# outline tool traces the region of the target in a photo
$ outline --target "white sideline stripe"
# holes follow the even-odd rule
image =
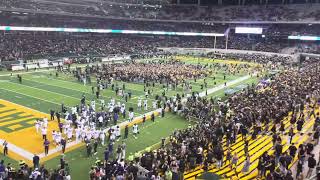
[[[224,86],[224,84],[222,84],[218,86],[207,90],[207,93],[210,94],[225,88],[241,82],[246,80],[250,78],[251,77],[250,75],[246,75],[237,79],[227,82],[227,86]],[[33,154],[8,142],[8,147],[10,152],[11,151],[29,160],[32,160],[33,156]],[[55,153],[61,151],[61,147],[57,147],[55,148],[49,149],[48,155],[54,154]],[[72,142],[67,143],[66,148],[74,146],[79,144],[82,143],[81,141],[77,142],[76,141],[72,141]],[[154,110],[145,114],[144,115],[148,116],[155,112],[161,112],[161,108]],[[126,126],[129,122],[130,121],[125,121],[119,124],[117,124],[121,127],[122,127]],[[135,117],[132,122],[137,121],[135,120],[140,119],[144,116],[142,115]],[[205,96],[206,92],[204,91],[200,93],[200,97],[201,97]],[[44,153],[39,154],[40,159],[41,158],[45,157]],[[1,147],[3,143],[3,142],[2,138],[1,140],[0,138]],[[255,72],[252,76],[256,75],[256,73]],[[184,100],[188,99],[186,98],[182,99]],[[7,90],[10,91],[12,90]],[[41,98],[36,98],[39,99]],[[46,101],[48,100],[43,100]]]
[[[26,96],[27,96],[37,99],[48,102],[59,105],[62,105],[60,104],[59,103],[48,100],[46,100],[41,98],[26,94],[22,93],[12,90],[1,88],[0,89],[1,89],[5,91],[9,91],[12,92]],[[12,103],[11,100],[10,103]],[[68,107],[67,105],[66,107]]]
[[[21,72],[16,72],[12,73],[13,77],[14,75],[23,74],[29,74],[38,72],[42,72],[53,71],[56,69],[48,69],[50,70],[47,69],[45,70],[39,70],[35,71]],[[5,76],[11,76],[11,72],[10,74],[4,74],[0,75],[0,77]]]
[[[62,151],[62,146],[57,146],[56,148],[50,149],[50,147],[49,148],[48,156],[49,155],[56,153],[60,151]],[[70,147],[74,146],[80,143],[81,143],[81,141],[77,142],[75,141],[71,141],[73,142],[67,142],[66,145],[66,149]],[[44,152],[38,155],[40,158],[46,157]],[[54,142],[51,142],[50,145],[51,146],[55,146],[51,144]]]
[[[25,74],[30,74],[40,72],[42,72],[55,71],[56,69],[52,67],[49,68],[51,69],[41,69],[43,70],[36,69],[36,71],[31,71],[33,70],[28,71],[12,72],[12,75]],[[78,67],[84,67],[88,65],[86,64],[81,64],[77,65],[76,63],[76,66],[69,67],[71,68],[69,69],[74,69]],[[1,74],[0,77],[3,76],[11,76],[11,73],[6,73],[8,74]]]
[[[7,141],[8,145],[8,150],[10,154],[10,151],[14,152],[15,154],[19,154],[18,155],[23,157],[29,160],[32,160],[34,155],[31,153],[15,145],[8,142]],[[0,145],[3,146],[4,140],[2,139],[0,139]]]
[[[223,85],[225,84],[221,84],[216,87],[212,88],[207,90],[207,94],[211,94],[215,92],[223,89],[230,86],[234,85],[238,83],[246,80],[250,78],[251,77],[250,75],[246,75],[246,76],[241,77],[237,79],[227,82],[226,86]],[[202,97],[206,96],[206,91],[204,91],[200,93],[199,92],[199,96]],[[256,75],[256,74],[255,72],[252,76]]]

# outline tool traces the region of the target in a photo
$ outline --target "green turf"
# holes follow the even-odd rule
[[[127,156],[134,153],[138,151],[144,150],[145,148],[153,145],[160,142],[163,137],[168,137],[176,129],[185,129],[188,125],[185,120],[181,117],[176,115],[168,114],[163,118],[158,117],[155,122],[147,121],[144,125],[140,125],[141,129],[137,139],[133,138],[130,131],[129,138],[125,141],[127,146]],[[92,157],[88,158],[86,155],[86,150],[84,146],[76,150],[66,153],[66,158],[70,165],[71,171],[71,175],[73,179],[88,179],[88,173],[92,165],[94,165],[96,158],[103,159],[103,152],[105,147],[100,146],[99,149],[98,154]],[[46,162],[45,163],[46,167],[52,168],[56,168],[59,163],[59,158],[55,158]],[[114,149],[116,149],[118,143],[122,144],[122,139],[116,144],[114,145]]]
[[[84,94],[88,100],[95,99],[95,95],[91,91],[91,86],[95,86],[94,78],[92,85],[85,86],[77,81],[72,75],[60,73],[59,77],[55,77],[54,72],[41,72],[37,71],[31,73],[22,75],[23,79],[22,85],[18,82],[16,76],[0,76],[0,98],[38,110],[43,112],[48,113],[50,109],[60,110],[62,102],[68,106],[73,106],[80,103],[80,97]],[[134,152],[143,150],[148,147],[160,142],[161,138],[167,137],[172,133],[174,129],[182,129],[187,127],[188,123],[181,117],[171,114],[167,114],[165,118],[156,118],[156,123],[148,122],[142,127],[141,132],[137,140],[130,137],[127,141],[127,155]],[[85,158],[86,153],[84,148],[80,148],[66,154],[66,158],[70,165],[73,179],[88,179],[88,172],[91,165],[95,162],[95,158]],[[235,75],[227,74],[226,79],[223,79],[224,71],[215,70],[212,76],[205,78],[208,84],[208,88],[216,87],[224,83],[238,78],[245,75],[246,71]],[[127,102],[127,108],[131,106],[136,109],[137,99],[144,96],[143,88],[143,84],[133,83],[126,83],[126,90],[130,89],[134,96]],[[254,77],[221,90],[209,95],[216,97],[224,97],[226,89],[234,88],[240,85],[256,82],[258,78]],[[108,102],[111,97],[116,97],[116,101],[124,101],[121,97],[117,97],[114,92],[110,88],[102,91],[102,98]],[[157,84],[153,89],[153,93],[149,98],[149,111],[151,110],[152,102],[156,94],[162,95],[163,88],[161,84]],[[193,91],[201,92],[200,86],[205,81],[199,78],[196,83],[194,80],[189,80],[193,87]],[[48,168],[56,168],[59,163],[59,158],[55,158],[45,163]],[[180,86],[175,90],[170,90],[166,93],[169,97],[182,92],[182,88]],[[100,147],[99,152],[96,157],[103,158],[102,153],[105,147]],[[139,111],[135,110],[136,116],[146,111]],[[195,59],[188,59],[188,63],[195,63]],[[6,162],[16,162],[9,158],[5,158]],[[123,82],[118,82],[119,86],[122,87]],[[216,85],[214,85],[213,77],[215,77]],[[98,108],[99,106],[99,101],[96,101]]]

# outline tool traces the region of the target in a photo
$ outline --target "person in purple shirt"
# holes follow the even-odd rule
[[[106,148],[104,152],[104,160],[107,162],[109,158],[109,150]]]
[[[65,125],[61,122],[58,124],[60,133],[62,133],[63,125]]]
[[[5,172],[6,166],[5,168],[4,162],[5,161],[1,160],[0,165],[0,179],[4,179],[5,177]]]
[[[116,125],[119,117],[118,113],[114,113],[114,125]]]
[[[108,146],[109,155],[110,153],[112,156],[113,150],[113,143],[111,141]]]
[[[47,139],[45,139],[44,144],[45,151],[45,155],[48,155],[49,147],[50,141]]]

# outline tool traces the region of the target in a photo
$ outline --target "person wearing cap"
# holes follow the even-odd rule
[[[6,140],[3,142],[3,154],[4,156],[8,155],[8,144]]]
[[[129,132],[129,128],[127,124],[125,127],[124,139],[127,139],[128,137]]]
[[[67,164],[69,163],[65,163],[65,169],[64,167],[65,176],[66,180],[71,180],[70,169],[69,165]]]
[[[40,173],[38,168],[35,168],[34,172],[33,170],[31,174],[32,179],[38,179],[39,176],[41,176],[41,173]]]
[[[48,139],[45,139],[44,144],[45,151],[45,155],[48,155],[50,142]]]
[[[62,147],[62,153],[65,153],[66,146],[66,142],[65,138],[62,138],[60,142],[60,143]]]
[[[5,174],[6,176],[5,172],[6,174],[5,170],[6,172],[6,168],[4,164],[4,160],[1,160],[0,165],[0,179],[5,179]]]
[[[33,164],[34,168],[39,168],[40,157],[38,155],[34,154],[33,160]]]

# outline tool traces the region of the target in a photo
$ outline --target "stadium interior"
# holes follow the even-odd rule
[[[72,180],[175,180],[214,179],[309,180],[320,179],[320,0],[4,0],[0,4],[0,180]]]

